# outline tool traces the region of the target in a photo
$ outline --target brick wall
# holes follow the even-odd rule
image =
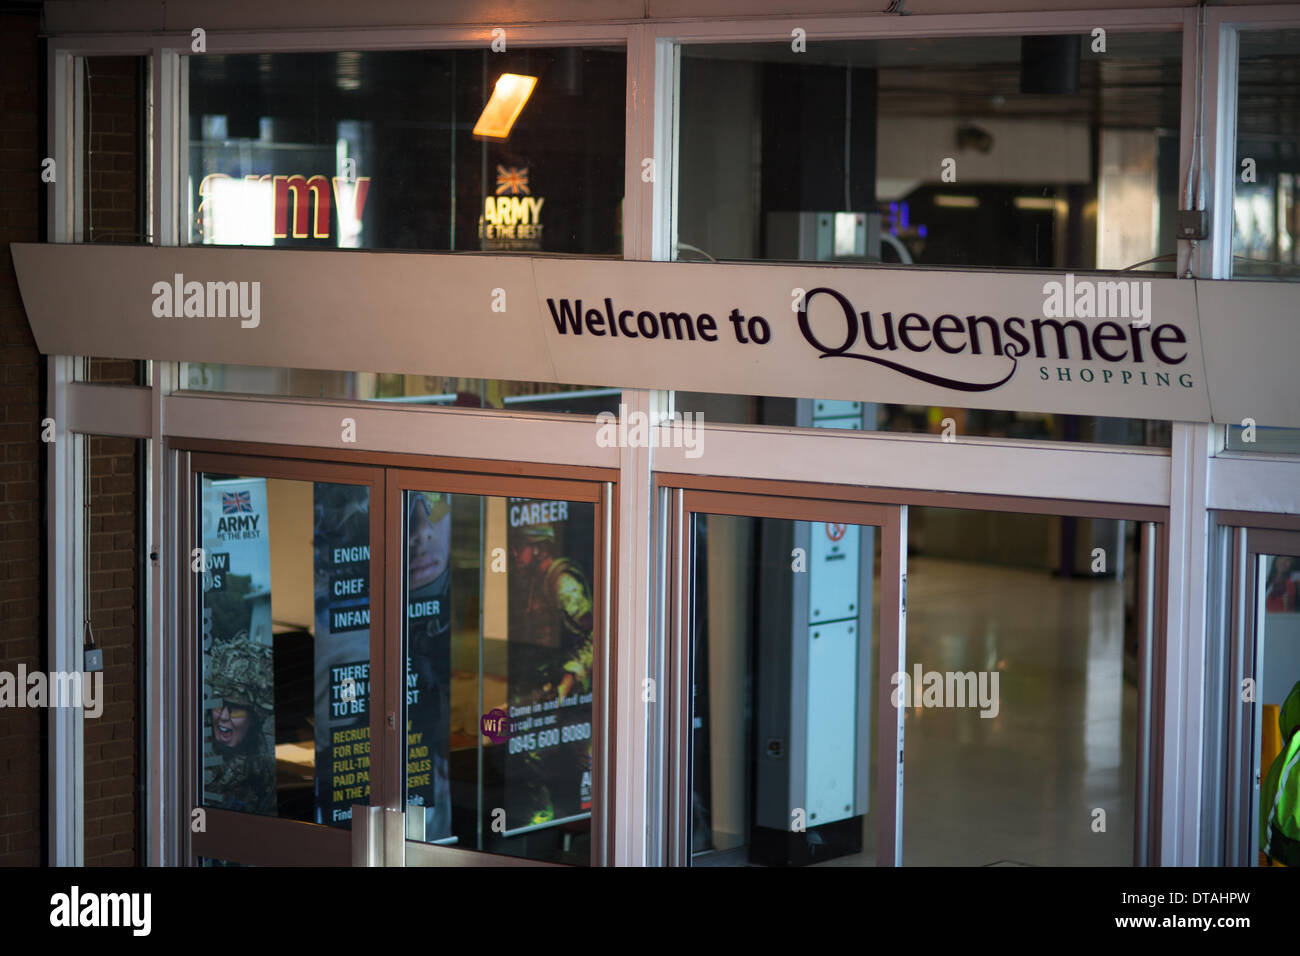
[[[0,12],[0,670],[15,671],[21,663],[31,670],[44,668],[43,577],[43,473],[39,427],[44,400],[41,390],[40,361],[21,302],[9,250],[10,242],[39,240],[40,161],[38,140],[42,111],[39,104],[37,16]],[[0,866],[37,865],[44,861],[45,825],[43,807],[45,710],[4,708],[0,710]]]
[[[137,744],[138,590],[135,479],[135,438],[90,437],[89,457],[91,517],[89,542],[91,625],[97,646],[104,650],[103,712],[99,718],[84,722],[84,857],[86,865],[135,865],[139,811],[138,793],[139,767]]]
[[[96,436],[91,438],[87,456],[90,479],[89,593],[92,629],[98,646],[104,649],[104,709],[100,718],[84,722],[84,859],[87,866],[137,864],[139,801],[138,713],[139,610],[135,439]],[[86,60],[86,140],[88,151],[83,168],[87,242],[140,242],[139,179],[139,59],[132,57],[96,57]],[[85,379],[104,384],[138,384],[135,362],[92,357],[88,363]]]
[[[144,242],[138,197],[140,160],[139,140],[140,108],[140,59],[135,57],[92,57],[85,60],[86,108],[84,112],[85,138],[88,148],[83,167],[84,208],[83,220],[89,242]]]

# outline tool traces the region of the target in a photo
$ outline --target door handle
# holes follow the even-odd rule
[[[384,862],[383,850],[384,808],[375,806],[354,804],[352,808],[352,867],[375,867],[382,866]]]

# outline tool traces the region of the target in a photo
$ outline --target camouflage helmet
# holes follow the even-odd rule
[[[216,643],[212,649],[206,675],[210,697],[220,702],[248,706],[262,718],[269,716],[273,709],[273,671],[271,646],[254,643],[246,637],[238,637],[229,641]]]
[[[530,543],[542,541],[552,544],[556,543],[556,532],[554,526],[550,523],[541,523],[522,526],[516,531]]]
[[[425,518],[430,524],[434,524],[450,513],[451,509],[450,495],[445,493],[412,491],[410,495],[408,516],[413,520],[421,507]]]

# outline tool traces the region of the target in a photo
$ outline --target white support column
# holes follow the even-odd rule
[[[46,415],[55,421],[54,442],[44,446],[47,457],[47,660],[49,669],[80,670],[80,590],[82,583],[78,560],[81,531],[81,468],[80,443],[70,429],[68,388],[75,378],[77,360],[64,355],[48,358]],[[52,865],[82,865],[83,762],[81,709],[50,708],[48,716],[48,862]],[[80,176],[76,148],[79,113],[74,107],[79,100],[78,58],[66,52],[52,50],[48,64],[48,141],[55,163],[55,180],[51,187],[47,224],[49,241],[66,243],[74,232],[73,212]]]
[[[1207,635],[1206,597],[1208,558],[1209,463],[1214,445],[1211,425],[1174,423],[1172,437],[1169,537],[1166,606],[1166,639],[1163,678],[1164,693],[1161,807],[1161,865],[1198,865],[1200,857],[1201,809],[1205,707],[1205,662]]]
[[[45,445],[47,464],[47,528],[48,634],[47,671],[68,673],[82,671],[81,642],[85,586],[80,557],[84,552],[82,509],[83,440],[69,429],[68,388],[74,377],[77,362],[72,357],[61,356],[48,358],[47,414],[54,419],[54,442]],[[83,732],[81,707],[48,707],[49,835],[49,864],[61,866],[83,866]]]
[[[644,680],[650,676],[653,614],[655,601],[652,452],[649,447],[624,447],[619,454],[619,494],[614,516],[618,524],[618,549],[614,557],[617,576],[617,615],[613,637],[618,667],[614,679],[616,737],[613,794],[614,865],[647,865],[654,859],[648,838],[654,827],[648,813],[655,804],[650,788],[662,785],[653,770],[651,741],[655,722],[664,720],[663,693],[656,693],[656,703],[643,702]],[[664,70],[666,45],[661,43],[647,26],[633,26],[627,38],[628,76],[625,145],[624,258],[648,260],[670,258],[664,210],[670,205],[672,139],[665,111],[671,110],[671,73]],[[653,427],[671,415],[672,393],[652,390],[624,390],[620,415],[645,415]],[[653,176],[647,179],[645,159],[652,159]]]
[[[181,124],[180,105],[182,97],[181,58],[176,51],[160,44],[155,47],[151,60],[151,81],[148,113],[151,121],[152,141],[150,165],[149,219],[153,244],[177,245],[179,236],[180,199],[177,188],[180,181],[179,159],[181,150],[178,141],[184,134]]]
[[[182,720],[179,657],[179,641],[183,632],[177,611],[175,569],[179,566],[176,551],[179,529],[171,504],[170,490],[173,479],[170,458],[163,453],[163,414],[166,396],[174,389],[180,366],[174,363],[152,362],[151,366],[152,396],[152,428],[147,457],[149,473],[146,536],[150,557],[147,587],[148,627],[146,644],[148,693],[144,720],[148,736],[146,857],[150,866],[180,865],[179,850],[175,838],[180,819],[188,813],[178,805],[181,781],[179,777],[184,761],[178,747]]]
[[[648,788],[652,777],[648,772],[652,721],[662,719],[664,694],[656,692],[654,704],[643,702],[643,682],[650,674],[652,604],[655,596],[651,552],[654,536],[651,517],[653,508],[651,483],[652,455],[649,447],[622,447],[617,515],[619,534],[617,555],[617,614],[615,640],[617,644],[615,774],[612,824],[615,832],[614,865],[646,865],[648,861],[648,807],[653,805]],[[643,390],[625,390],[623,414],[649,416],[649,421],[659,421],[666,393]]]

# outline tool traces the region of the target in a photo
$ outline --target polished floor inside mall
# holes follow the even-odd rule
[[[1137,690],[1132,672],[1125,680],[1123,583],[1113,578],[1059,578],[1046,571],[912,556],[909,560],[908,671],[920,663],[924,671],[998,671],[997,716],[982,717],[980,708],[910,708],[906,722],[903,833],[904,865],[1128,865],[1132,864],[1137,730]],[[867,814],[864,853],[839,858],[822,865],[858,865],[874,863],[874,815]]]

